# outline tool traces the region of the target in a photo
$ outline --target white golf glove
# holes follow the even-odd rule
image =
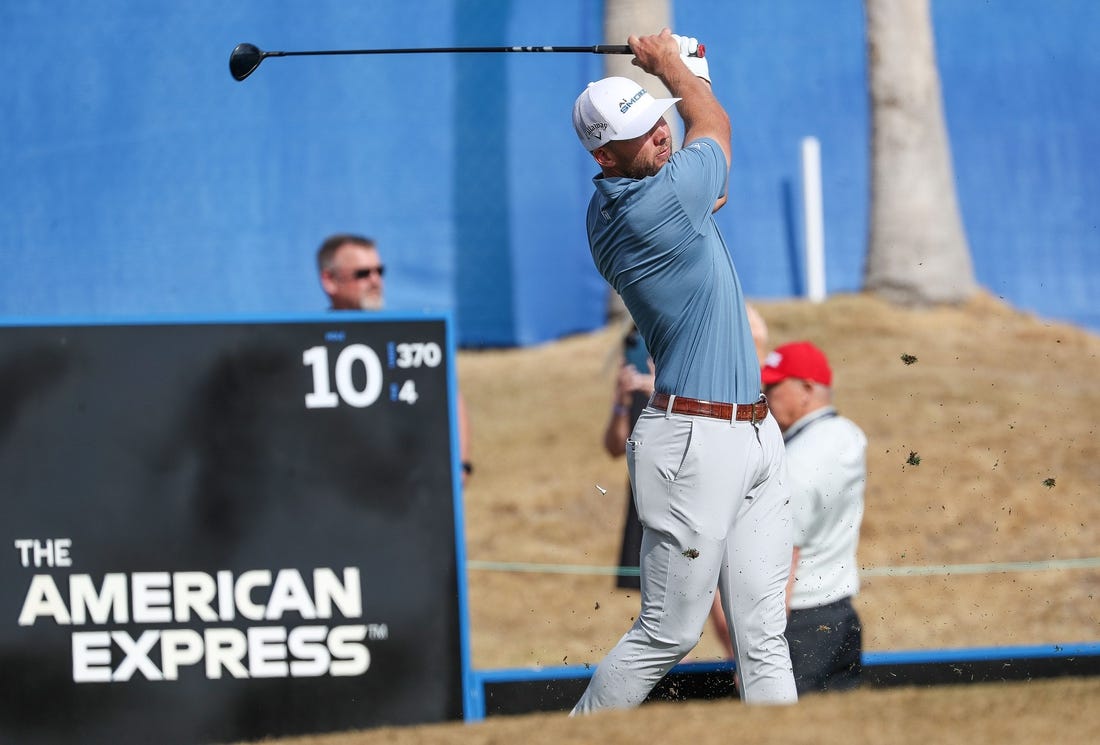
[[[696,76],[701,78],[710,83],[709,68],[708,62],[704,56],[704,48],[696,38],[673,34],[672,38],[678,43],[681,57],[690,71]]]

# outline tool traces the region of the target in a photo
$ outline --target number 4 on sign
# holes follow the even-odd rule
[[[406,380],[401,387],[397,397],[398,400],[405,402],[411,405],[415,403],[419,397],[419,395],[416,390],[415,382],[411,380]]]

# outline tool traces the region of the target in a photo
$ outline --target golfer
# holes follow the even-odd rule
[[[718,587],[740,675],[740,695],[746,703],[790,703],[797,699],[787,644],[784,596],[792,556],[792,521],[784,479],[784,447],[779,428],[760,392],[760,371],[739,282],[730,254],[711,214],[725,199],[730,158],[730,119],[711,92],[707,60],[691,54],[699,49],[695,39],[675,36],[667,29],[656,35],[628,38],[637,66],[660,79],[675,98],[657,100],[631,79],[612,77],[593,83],[577,98],[572,114],[575,132],[600,167],[587,215],[588,238],[597,269],[621,296],[655,360],[655,391],[627,442],[627,463],[643,533],[640,561],[642,607],[636,621],[599,666],[572,713],[638,706],[660,679],[698,643]],[[684,147],[675,153],[665,113],[675,104],[685,126]]]

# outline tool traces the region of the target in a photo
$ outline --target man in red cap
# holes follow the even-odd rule
[[[866,436],[856,424],[838,414],[832,403],[832,372],[824,352],[806,341],[782,345],[765,357],[761,375],[769,406],[783,433],[786,448],[788,479],[794,523],[792,570],[787,590],[788,622],[786,631],[798,695],[816,691],[838,691],[858,687],[861,673],[861,623],[851,601],[860,588],[856,553],[863,510],[866,475]]]

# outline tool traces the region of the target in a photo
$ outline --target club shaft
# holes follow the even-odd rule
[[[591,46],[514,46],[492,47],[452,47],[334,50],[304,51],[262,51],[262,57],[305,56],[352,55],[387,54],[448,53],[471,53],[540,52],[549,53],[553,52],[607,54],[633,54],[629,45],[593,45]]]

